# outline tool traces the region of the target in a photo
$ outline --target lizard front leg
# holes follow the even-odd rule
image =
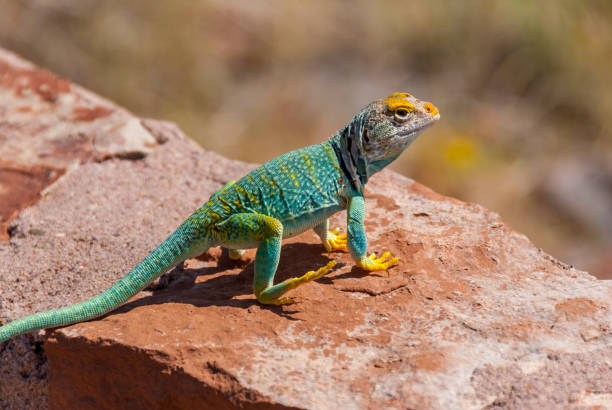
[[[347,244],[347,233],[339,234],[339,228],[335,228],[333,231],[329,231],[329,221],[327,218],[326,220],[313,228],[315,232],[320,238],[327,252],[338,251],[336,250],[344,251],[348,251]]]
[[[315,271],[310,271],[299,277],[288,279],[278,284],[273,284],[275,273],[277,269],[280,256],[283,225],[278,219],[257,213],[240,213],[232,216],[215,226],[215,235],[222,245],[234,248],[245,248],[257,246],[255,261],[255,272],[253,284],[254,293],[260,303],[278,305],[292,303],[292,299],[288,297],[281,297],[288,291],[320,277],[329,272],[336,262],[332,260],[325,266]]]
[[[369,271],[374,271],[385,270],[399,262],[399,259],[391,256],[390,252],[385,252],[380,258],[376,258],[375,253],[366,257],[367,246],[367,242],[364,225],[365,213],[365,202],[363,196],[357,195],[351,198],[347,213],[348,249],[353,259],[359,267]]]

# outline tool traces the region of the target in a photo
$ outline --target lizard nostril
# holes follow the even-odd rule
[[[434,105],[430,103],[426,103],[423,107],[424,107],[425,111],[433,116],[439,113],[439,110]]]

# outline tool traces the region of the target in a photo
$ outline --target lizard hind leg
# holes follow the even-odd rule
[[[288,291],[322,276],[329,272],[337,262],[331,261],[325,266],[315,271],[311,271],[299,277],[288,279],[275,285],[273,283],[280,256],[283,226],[279,219],[256,213],[239,213],[216,225],[217,232],[216,234],[222,244],[248,248],[255,244],[257,248],[255,260],[255,272],[253,284],[254,293],[260,303],[265,304],[279,305],[293,303],[292,298],[283,296]]]

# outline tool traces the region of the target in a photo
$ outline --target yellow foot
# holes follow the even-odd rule
[[[385,270],[399,262],[399,259],[396,257],[391,257],[391,254],[389,252],[385,252],[380,258],[376,258],[375,254],[372,254],[366,258],[362,258],[362,259],[358,264],[358,266],[366,270],[371,271],[376,271]]]
[[[273,299],[265,296],[265,292],[281,295],[292,289],[293,289],[305,283],[318,279],[327,273],[336,265],[336,261],[331,260],[327,265],[315,271],[310,271],[302,276],[286,280],[265,290],[257,297],[260,303],[264,304],[281,305],[294,303],[293,299],[289,297],[278,297]]]
[[[293,304],[294,302],[294,300],[290,297],[282,297],[265,303],[267,304],[278,305],[276,306],[282,305]]]
[[[336,261],[332,260],[325,266],[320,268],[316,271],[310,271],[299,277],[289,279],[281,283],[286,287],[287,290],[293,289],[301,285],[306,283],[317,279],[321,277],[327,273],[336,265]]]
[[[323,244],[327,252],[338,251],[338,250],[343,251],[348,251],[347,244],[347,233],[339,234],[339,228],[336,228],[332,231],[328,231],[326,240]]]
[[[297,282],[296,287],[300,285],[317,279],[321,277],[327,273],[336,265],[336,261],[332,260],[325,266],[320,268],[316,271],[310,271],[300,277],[293,279]]]

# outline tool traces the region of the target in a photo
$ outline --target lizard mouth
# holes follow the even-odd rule
[[[426,128],[430,126],[435,122],[441,118],[439,113],[434,116],[426,119],[418,123],[414,124],[411,128],[404,130],[400,131],[397,135],[404,138],[408,138],[420,133]]]

